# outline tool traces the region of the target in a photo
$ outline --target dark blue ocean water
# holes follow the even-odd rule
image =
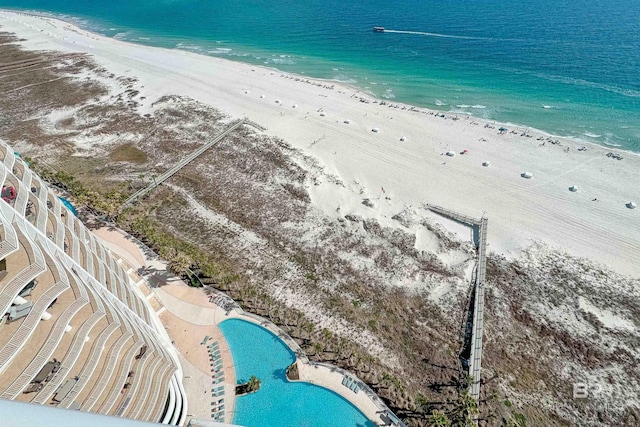
[[[341,80],[367,90],[376,95],[420,106],[468,113],[485,118],[525,125],[553,133],[621,147],[640,152],[640,0],[624,0],[309,0],[0,0],[0,7],[48,12],[77,22],[84,27],[108,36],[145,44],[185,49],[316,77]],[[373,33],[372,26],[381,26],[398,32]]]

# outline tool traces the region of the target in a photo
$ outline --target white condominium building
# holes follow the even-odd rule
[[[186,416],[186,400],[181,381],[182,372],[174,349],[157,316],[144,299],[122,261],[112,255],[11,148],[0,141],[0,180],[3,186],[0,211],[0,398],[140,420],[177,425],[183,424]]]

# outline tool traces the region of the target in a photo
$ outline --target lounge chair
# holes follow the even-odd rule
[[[347,378],[348,377],[343,377],[342,381],[342,385],[345,386],[346,386]]]

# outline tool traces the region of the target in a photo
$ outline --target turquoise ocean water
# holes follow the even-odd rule
[[[537,128],[556,135],[569,136],[640,152],[640,2],[636,0],[363,0],[108,0],[0,0],[0,7],[43,12],[74,21],[83,27],[110,37],[151,45],[183,49],[316,77],[343,81],[368,91],[377,96],[424,107],[470,114],[480,117]],[[373,33],[372,26],[381,26],[398,32]]]

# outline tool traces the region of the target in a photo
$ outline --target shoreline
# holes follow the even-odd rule
[[[135,87],[144,98],[137,112],[153,114],[155,101],[165,95],[182,95],[215,107],[232,118],[245,117],[266,127],[268,135],[281,138],[306,154],[313,157],[342,184],[320,182],[308,188],[313,205],[332,218],[352,213],[374,218],[384,225],[398,226],[392,216],[408,208],[418,208],[425,203],[441,205],[475,217],[485,213],[492,219],[489,234],[490,251],[516,257],[531,244],[542,242],[606,265],[623,274],[640,276],[640,268],[635,261],[640,250],[640,216],[623,205],[630,201],[640,202],[640,178],[634,173],[640,166],[640,156],[635,153],[590,142],[551,136],[524,126],[515,126],[458,114],[457,120],[449,113],[375,98],[359,89],[334,82],[281,72],[277,70],[176,49],[151,47],[97,35],[57,18],[0,10],[0,26],[26,40],[19,42],[26,49],[88,52],[95,62],[116,75],[135,78]],[[624,160],[618,161],[604,156],[609,151],[623,153]],[[362,206],[362,199],[375,200],[375,207]],[[520,178],[524,171],[533,172],[533,180]],[[581,190],[576,194],[567,189],[574,184]],[[454,152],[455,157],[444,156],[447,151]],[[491,167],[481,166],[484,161],[490,161]],[[581,146],[589,147],[586,152],[578,150]],[[507,132],[497,132],[502,125]]]
[[[520,128],[530,132],[554,139],[564,139],[573,141],[579,144],[599,147],[622,152],[628,155],[640,156],[640,151],[634,151],[617,144],[600,143],[573,135],[562,135],[536,127],[520,123],[480,117],[470,112],[452,109],[458,105],[446,104],[442,106],[450,106],[452,110],[441,110],[433,107],[438,106],[417,105],[402,101],[397,101],[385,98],[370,91],[365,87],[356,86],[353,82],[329,78],[315,77],[304,74],[281,70],[274,66],[262,64],[254,64],[250,62],[209,54],[192,49],[185,49],[178,47],[166,47],[150,44],[145,44],[144,40],[136,41],[107,36],[98,32],[89,25],[91,18],[84,18],[71,15],[45,11],[0,8],[0,13],[5,12],[21,15],[54,20],[68,24],[78,29],[103,38],[117,42],[155,49],[183,52],[217,60],[233,62],[247,66],[260,68],[282,74],[304,78],[320,82],[325,82],[335,84],[363,94],[376,100],[408,107],[412,107],[430,112],[452,115],[469,116],[475,120],[500,126]],[[585,137],[589,136],[583,133]]]

